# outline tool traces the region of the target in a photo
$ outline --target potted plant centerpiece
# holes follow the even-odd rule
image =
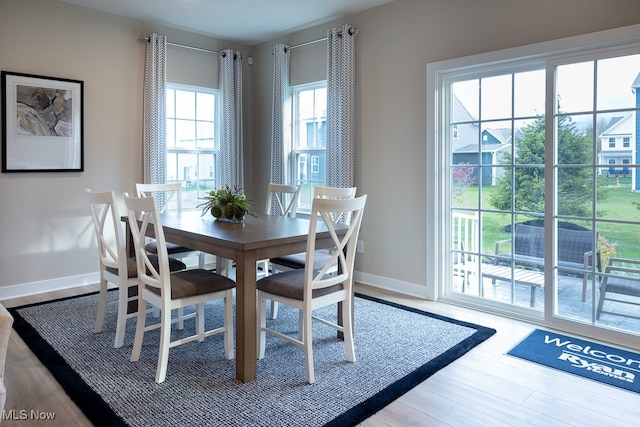
[[[251,214],[251,206],[252,202],[246,198],[245,194],[240,191],[236,188],[232,190],[228,185],[216,190],[211,190],[203,199],[206,201],[197,206],[202,208],[202,216],[209,212],[218,220],[233,222],[241,222],[247,214]]]

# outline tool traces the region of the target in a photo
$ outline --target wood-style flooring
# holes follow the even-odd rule
[[[460,307],[389,294],[368,287],[358,286],[357,291],[443,315],[495,328],[497,334],[445,368],[361,424],[366,427],[407,426],[489,426],[493,427],[504,426],[594,426],[603,427],[640,425],[640,395],[505,355],[507,351],[534,329],[534,325]],[[11,333],[4,380],[8,391],[2,427],[39,425],[54,426],[91,426],[89,422],[15,332]],[[2,301],[7,308],[96,290],[95,285],[70,290]],[[55,413],[54,421],[37,421],[29,419],[33,411],[40,414]],[[13,410],[14,419],[24,415],[27,420],[5,419],[9,410]]]

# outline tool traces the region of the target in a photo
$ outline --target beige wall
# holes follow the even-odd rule
[[[39,289],[79,284],[94,277],[97,270],[97,253],[95,247],[95,237],[83,193],[86,187],[96,191],[114,190],[119,194],[133,191],[135,182],[142,180],[142,97],[145,45],[137,39],[154,31],[166,34],[171,41],[216,50],[231,48],[243,51],[248,48],[201,36],[151,25],[48,0],[0,0],[0,70],[73,79],[84,80],[84,133],[85,171],[80,173],[0,173],[0,298]],[[168,48],[168,74],[171,81],[217,87],[217,55],[175,48]]]
[[[425,241],[426,213],[424,195],[426,191],[425,156],[425,68],[429,62],[640,23],[640,2],[633,0],[396,0],[390,4],[251,48],[87,10],[48,0],[0,0],[0,70],[85,80],[85,173],[0,174],[0,298],[47,287],[66,286],[88,280],[97,269],[93,234],[82,189],[132,191],[133,183],[141,179],[142,89],[144,46],[136,38],[154,31],[166,33],[171,41],[218,50],[234,48],[254,58],[254,65],[244,65],[246,170],[247,193],[261,206],[265,184],[269,179],[270,104],[272,63],[271,48],[279,40],[293,45],[326,36],[326,29],[348,23],[360,29],[357,37],[358,83],[356,184],[360,194],[370,194],[362,230],[365,252],[356,259],[361,281],[423,295],[426,288],[425,260],[435,250]],[[206,54],[169,49],[169,78],[200,85],[216,84],[217,78]],[[292,83],[319,80],[324,74],[326,52],[322,43],[292,51]],[[192,67],[175,68],[177,63]]]
[[[270,93],[270,49],[276,41],[293,45],[325,36],[328,28],[341,26],[346,23],[358,28],[357,42],[357,67],[358,105],[356,122],[357,144],[356,182],[359,194],[369,194],[361,234],[366,253],[359,254],[356,261],[360,281],[424,295],[426,280],[425,260],[437,250],[425,241],[427,212],[425,204],[426,180],[425,166],[426,148],[426,63],[640,23],[640,1],[634,0],[397,0],[386,5],[328,24],[254,47],[253,54],[258,59],[254,74],[255,91],[252,95],[260,120],[256,120],[256,157],[267,157],[268,115],[268,97]],[[317,75],[318,62],[295,59],[306,54],[308,47],[292,50],[291,73],[297,83],[304,82],[303,71],[294,67],[306,67],[309,75]],[[256,172],[257,181],[268,179],[269,164],[261,164]],[[326,56],[326,52],[316,50],[314,54]]]

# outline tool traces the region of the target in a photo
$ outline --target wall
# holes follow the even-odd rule
[[[426,183],[425,162],[426,123],[426,63],[640,23],[640,2],[633,0],[517,0],[396,0],[390,3],[350,17],[294,34],[254,47],[254,90],[252,96],[256,105],[256,156],[267,157],[269,118],[267,114],[270,92],[270,50],[277,41],[292,45],[324,37],[327,29],[349,24],[357,28],[357,64],[358,104],[356,121],[357,147],[356,182],[359,194],[369,194],[361,234],[365,252],[356,258],[358,281],[425,296],[427,285],[425,260],[438,250],[425,240],[427,217],[435,213],[425,211]],[[307,46],[292,51],[292,80],[295,72],[297,82],[304,82],[302,74],[317,75],[317,62],[296,61],[296,56],[306,55]],[[268,164],[261,164],[256,172],[257,181],[268,179]],[[296,65],[307,70],[293,69]]]
[[[48,0],[0,0],[0,70],[85,80],[85,172],[57,174],[0,174],[0,299],[33,291],[95,280],[97,261],[88,211],[82,192],[87,187],[97,190],[133,191],[133,183],[141,179],[142,89],[145,44],[136,42],[137,37],[155,31],[167,34],[170,41],[217,50],[232,48],[254,57],[254,65],[245,65],[245,150],[247,191],[260,207],[264,201],[264,182],[268,182],[270,163],[272,47],[278,40],[293,45],[326,36],[326,30],[347,23],[358,28],[357,49],[358,107],[356,113],[357,149],[356,182],[360,194],[370,194],[361,233],[365,251],[356,258],[359,281],[425,296],[427,287],[425,260],[436,250],[426,240],[426,206],[425,64],[440,60],[640,23],[640,2],[633,0],[398,0],[374,9],[249,48],[214,39],[87,10]],[[292,51],[292,83],[312,82],[323,76],[326,51],[322,43]],[[174,75],[200,85],[215,79],[215,72],[198,65]],[[199,53],[179,60],[186,64],[208,62]],[[189,53],[170,50],[168,58],[183,56]]]
[[[117,194],[134,191],[134,183],[142,180],[142,102],[145,44],[137,38],[155,32],[167,34],[168,40],[218,51],[229,48],[245,51],[246,46],[236,46],[223,41],[161,27],[48,0],[0,0],[0,70],[73,79],[84,80],[84,133],[85,171],[76,173],[0,173],[0,299],[41,290],[96,282],[98,264],[94,232],[84,194],[85,187],[97,191],[115,190]],[[170,47],[167,54],[169,79],[176,82],[212,87],[218,86],[217,55]]]

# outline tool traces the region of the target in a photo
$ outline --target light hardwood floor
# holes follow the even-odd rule
[[[406,426],[596,426],[601,427],[638,425],[640,421],[640,395],[564,373],[505,355],[507,351],[534,329],[534,325],[446,304],[426,301],[381,292],[367,287],[359,286],[358,291],[435,313],[496,328],[497,334],[445,368],[361,424],[365,427]],[[5,377],[8,392],[5,410],[24,411],[55,412],[55,421],[3,420],[2,427],[39,425],[56,426],[91,426],[89,422],[18,336],[12,331],[7,358]],[[96,290],[95,285],[66,291],[2,301],[7,308]]]

